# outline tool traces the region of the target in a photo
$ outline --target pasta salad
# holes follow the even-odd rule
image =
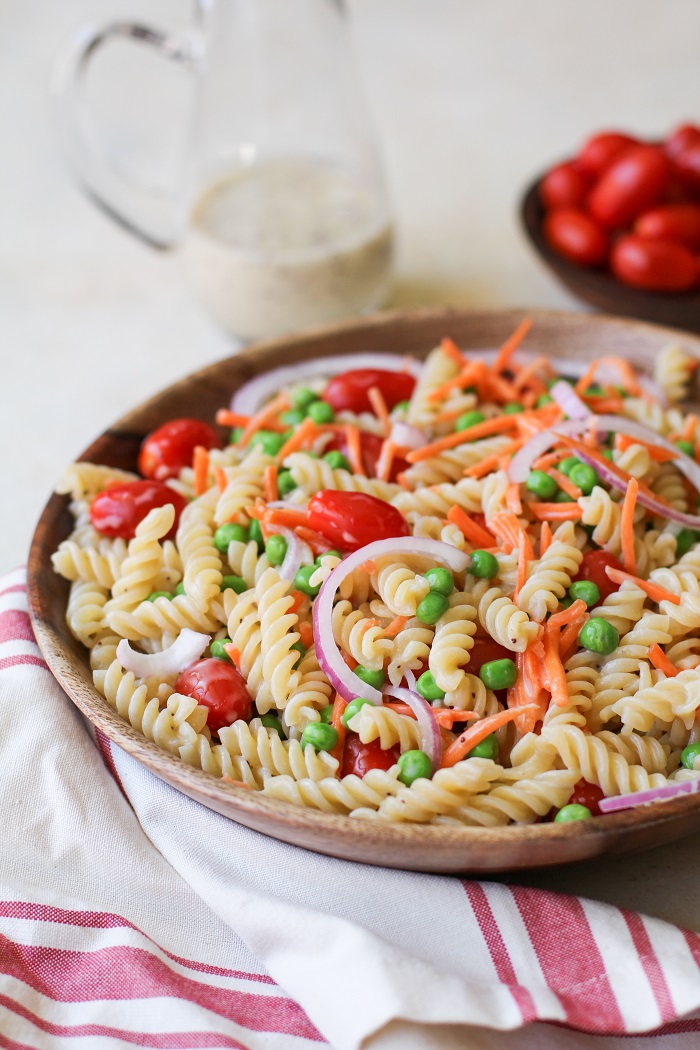
[[[71,582],[67,611],[69,630],[88,648],[94,685],[120,716],[160,747],[217,778],[290,804],[365,820],[468,826],[570,821],[696,789],[700,773],[700,550],[698,417],[679,408],[698,362],[678,345],[659,353],[654,381],[638,375],[628,361],[614,357],[593,360],[578,376],[559,375],[549,359],[524,349],[531,323],[526,319],[500,349],[482,354],[462,352],[448,337],[421,362],[387,355],[329,359],[266,374],[243,387],[212,424],[194,419],[171,420],[144,439],[136,474],[82,461],[68,468],[57,491],[69,495],[75,529],[52,556],[55,570]]]

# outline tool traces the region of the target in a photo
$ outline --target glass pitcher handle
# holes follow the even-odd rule
[[[154,188],[130,178],[109,155],[101,141],[91,120],[85,97],[85,80],[92,58],[109,41],[128,40],[151,47],[161,56],[192,71],[196,60],[194,40],[188,41],[147,26],[126,22],[114,22],[100,27],[86,26],[79,30],[60,56],[55,66],[52,87],[52,98],[59,135],[70,164],[87,194],[113,219],[153,247],[164,249],[174,245],[178,232],[178,206],[181,198],[174,191]]]

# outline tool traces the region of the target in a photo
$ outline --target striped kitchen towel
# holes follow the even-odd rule
[[[379,869],[323,857],[264,837],[207,810],[169,787],[103,738],[96,747],[80,716],[53,680],[35,644],[27,615],[24,575],[20,570],[0,580],[0,766],[2,834],[0,853],[0,1048],[232,1047],[247,1050],[303,1050],[328,1044],[338,1050],[463,1050],[572,1050],[581,1048],[683,1050],[700,1045],[700,937],[663,922],[592,901],[519,886]],[[659,893],[673,893],[673,885],[659,884]]]

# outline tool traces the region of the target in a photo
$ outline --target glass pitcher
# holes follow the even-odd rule
[[[80,31],[60,63],[55,93],[61,136],[79,178],[94,200],[129,229],[158,247],[178,247],[188,280],[203,304],[224,327],[243,338],[266,337],[312,324],[332,322],[381,305],[389,290],[393,232],[384,184],[354,68],[345,17],[340,0],[197,0],[192,30],[183,39],[143,26],[123,22]],[[187,68],[192,73],[194,100],[181,181],[176,192],[156,191],[130,181],[109,157],[91,124],[85,100],[85,80],[92,56],[108,41],[125,38],[154,48],[164,57]]]

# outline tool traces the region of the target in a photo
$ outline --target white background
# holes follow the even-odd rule
[[[388,178],[400,238],[395,304],[446,303],[480,306],[521,304],[578,307],[538,265],[521,236],[515,211],[522,189],[539,170],[573,150],[592,130],[614,126],[653,136],[686,119],[700,119],[700,5],[689,0],[528,0],[351,0],[358,56]],[[190,5],[182,0],[26,0],[1,7],[0,22],[0,445],[3,538],[0,571],[25,561],[34,523],[63,465],[124,411],[182,375],[231,352],[231,341],[196,307],[180,278],[177,256],[153,252],[118,228],[82,197],[65,168],[52,131],[48,93],[52,57],[76,25],[123,15],[175,28],[186,24]],[[187,89],[181,76],[141,51],[116,44],[95,69],[96,109],[115,148],[131,150],[150,162],[175,153]]]

